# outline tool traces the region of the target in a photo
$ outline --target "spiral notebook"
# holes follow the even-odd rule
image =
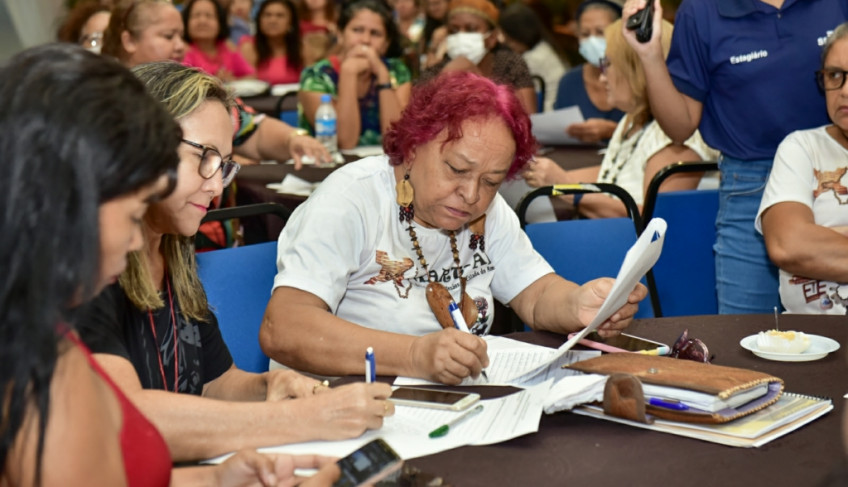
[[[833,406],[831,399],[810,396],[788,392],[784,392],[777,402],[761,410],[730,422],[719,424],[708,424],[686,423],[657,419],[651,424],[636,422],[604,414],[602,407],[593,405],[585,405],[574,409],[573,413],[608,420],[646,429],[654,430],[736,447],[758,447],[802,427],[832,410]]]

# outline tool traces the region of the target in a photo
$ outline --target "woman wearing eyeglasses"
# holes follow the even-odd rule
[[[70,11],[65,21],[58,31],[57,39],[62,42],[76,43],[93,52],[99,54],[102,47],[103,34],[109,22],[110,14],[109,7],[96,0],[89,0],[77,3]]]
[[[712,0],[682,0],[675,16],[675,34],[667,62],[660,54],[658,33],[664,5],[658,0],[649,0],[654,6],[652,37],[647,43],[640,43],[632,30],[623,31],[625,36],[640,58],[645,72],[652,110],[658,122],[676,143],[681,143],[698,128],[708,144],[720,151],[719,209],[716,224],[717,235],[715,244],[718,309],[721,314],[770,313],[779,302],[777,269],[769,260],[763,239],[753,227],[778,144],[792,131],[812,128],[827,123],[823,97],[816,88],[813,73],[819,66],[821,46],[830,31],[848,19],[848,3],[844,0]],[[645,0],[628,0],[623,9],[624,22],[648,4]]]
[[[606,56],[600,59],[601,78],[610,105],[626,113],[614,131],[601,165],[566,171],[550,159],[541,158],[530,165],[523,175],[528,184],[535,187],[593,181],[616,184],[627,190],[641,209],[647,188],[656,173],[669,164],[680,161],[694,161],[716,159],[717,153],[706,145],[697,131],[681,145],[676,145],[653,118],[640,61],[622,35],[620,18],[605,29]],[[573,205],[574,211],[587,218],[597,218],[626,216],[626,209],[620,201],[603,193],[560,197]],[[661,187],[661,191],[693,189],[698,185],[701,173],[671,176]],[[668,52],[672,34],[672,25],[663,20],[662,43],[665,56]]]
[[[822,68],[817,73],[820,87],[824,90],[828,116],[833,123],[812,129],[793,132],[779,145],[757,217],[756,227],[763,235],[770,258],[779,267],[780,295],[783,306],[789,313],[832,314],[844,315],[848,309],[848,260],[843,256],[848,255],[848,179],[848,103],[848,23],[844,23],[834,30],[823,47]]]
[[[238,449],[314,440],[351,438],[382,425],[383,417],[393,414],[393,406],[385,399],[392,393],[387,384],[355,384],[329,389],[318,381],[287,370],[276,370],[260,374],[249,373],[236,368],[209,307],[195,267],[193,238],[210,203],[235,174],[239,166],[232,162],[232,127],[228,111],[230,101],[221,81],[197,69],[166,62],[138,66],[133,70],[153,97],[163,103],[182,128],[176,189],[167,197],[150,205],[142,220],[144,248],[130,255],[126,272],[92,303],[81,323],[81,334],[100,364],[162,432],[176,461],[207,458]]]

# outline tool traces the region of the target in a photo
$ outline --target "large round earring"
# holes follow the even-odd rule
[[[414,190],[409,181],[408,171],[401,180],[396,185],[396,190],[397,196],[396,200],[400,208],[400,213],[399,217],[401,222],[412,221],[414,215],[414,211],[412,203],[414,196]]]

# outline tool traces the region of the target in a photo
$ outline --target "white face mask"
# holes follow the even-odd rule
[[[485,36],[481,33],[470,33],[461,32],[446,36],[446,50],[448,55],[451,59],[455,59],[459,57],[465,57],[471,61],[476,66],[483,58],[487,52],[485,45]]]
[[[588,62],[596,67],[600,67],[600,59],[604,56],[606,49],[606,42],[604,37],[596,36],[591,36],[580,41],[579,46],[579,54]]]

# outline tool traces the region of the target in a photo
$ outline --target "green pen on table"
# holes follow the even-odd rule
[[[439,438],[448,434],[451,428],[458,426],[459,424],[483,411],[483,404],[479,405],[449,422],[441,426],[430,432],[428,436],[431,438]]]

